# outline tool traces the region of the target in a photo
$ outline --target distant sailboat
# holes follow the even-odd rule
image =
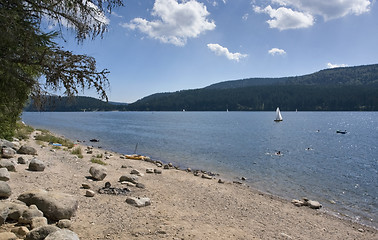
[[[277,107],[276,112],[276,119],[273,121],[278,122],[279,122],[283,120],[282,115],[281,115],[279,107]]]

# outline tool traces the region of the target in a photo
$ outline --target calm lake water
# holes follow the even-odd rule
[[[94,138],[100,139],[100,143],[95,145],[120,153],[131,154],[138,143],[137,153],[165,162],[171,162],[182,167],[212,171],[220,174],[222,178],[234,179],[242,176],[246,177],[248,184],[262,191],[288,199],[307,197],[322,203],[325,208],[346,217],[378,228],[378,112],[281,112],[285,121],[277,123],[273,121],[275,112],[97,112],[75,113],[34,113],[26,112],[22,117],[26,123],[37,128],[44,128],[63,135],[72,140],[88,140]],[[335,130],[347,130],[347,134],[337,134]],[[274,155],[276,151],[281,151],[281,156]]]

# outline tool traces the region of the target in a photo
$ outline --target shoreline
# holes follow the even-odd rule
[[[188,172],[187,169],[191,169],[192,173],[196,171],[203,173],[209,173],[216,180],[220,179],[231,184],[235,184],[246,187],[252,191],[262,195],[266,195],[267,197],[274,198],[278,200],[290,203],[294,199],[292,198],[286,197],[260,189],[258,187],[254,182],[249,179],[245,179],[244,176],[238,175],[236,173],[228,175],[225,173],[214,172],[210,169],[191,168],[191,166],[182,166],[178,164],[180,163],[175,164],[168,161],[164,161],[164,159],[150,159],[154,162],[160,162],[164,165],[171,164],[176,170],[184,172]],[[376,227],[370,219],[357,220],[358,215],[348,215],[342,212],[337,211],[337,209],[333,209],[328,207],[323,207],[318,211],[329,215],[341,220],[346,221],[377,230],[378,230],[378,223],[376,223]],[[97,143],[93,143],[89,142],[80,142],[79,145],[86,147],[92,147],[96,148],[100,150],[107,151],[106,148],[102,148],[101,145],[97,146],[97,147],[93,145]],[[128,155],[113,150],[109,150],[116,154],[123,155]],[[60,136],[65,137],[64,134]],[[301,197],[306,197],[305,195]],[[317,200],[316,198],[312,200]]]
[[[378,231],[371,227],[333,216],[325,211],[312,209],[305,207],[297,207],[288,201],[277,196],[265,193],[246,185],[227,182],[223,184],[218,183],[218,179],[211,179],[203,178],[173,167],[166,169],[148,161],[123,159],[121,154],[103,149],[94,148],[90,154],[84,151],[82,159],[62,149],[54,149],[51,145],[41,148],[32,138],[26,142],[37,149],[38,154],[37,158],[48,164],[44,173],[34,173],[25,171],[24,167],[17,166],[17,172],[12,173],[10,183],[13,193],[10,200],[15,199],[20,193],[31,188],[37,188],[57,190],[74,195],[79,200],[79,208],[76,214],[72,219],[72,229],[82,239],[226,239],[378,239]],[[139,208],[130,205],[125,202],[126,196],[119,196],[100,194],[96,192],[108,181],[115,187],[124,189],[125,185],[119,182],[119,177],[124,174],[128,174],[133,170],[139,171],[143,176],[138,177],[144,188],[129,186],[130,191],[127,196],[140,197],[147,197],[151,199],[151,205]],[[92,181],[88,176],[89,167],[95,165],[89,161],[95,154],[102,154],[108,173],[105,179],[101,181]],[[88,183],[96,193],[94,197],[85,197],[85,190],[80,186],[84,183]],[[152,168],[160,170],[161,174],[154,173],[150,174],[145,171]],[[80,144],[81,149],[85,150],[87,146]]]

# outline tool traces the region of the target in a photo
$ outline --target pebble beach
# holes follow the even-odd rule
[[[20,195],[28,191],[37,189],[49,192],[57,192],[70,195],[77,203],[77,208],[72,215],[68,229],[76,234],[81,240],[110,239],[309,239],[378,239],[378,233],[376,229],[330,215],[325,208],[311,207],[300,200],[292,202],[255,190],[244,184],[242,180],[236,182],[224,181],[222,177],[198,171],[178,169],[174,166],[155,161],[149,158],[129,159],[124,155],[98,148],[92,148],[79,144],[74,147],[81,149],[83,158],[79,158],[68,150],[47,144],[42,146],[34,140],[34,136],[39,133],[34,131],[29,140],[20,142],[20,145],[27,145],[37,150],[37,156],[16,154],[13,159],[24,156],[27,164],[15,164],[15,171],[10,171],[9,185],[12,191],[10,196],[0,202],[17,202]],[[35,157],[45,165],[43,171],[30,171],[28,164]],[[0,227],[0,233],[11,232],[18,223],[8,221]],[[91,162],[95,155],[104,165]],[[48,218],[48,225],[56,225],[56,221]],[[30,224],[24,226],[32,231]]]

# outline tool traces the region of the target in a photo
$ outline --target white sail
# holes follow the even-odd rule
[[[282,121],[283,119],[281,114],[280,111],[279,107],[277,107],[276,112],[276,117],[275,121]]]

